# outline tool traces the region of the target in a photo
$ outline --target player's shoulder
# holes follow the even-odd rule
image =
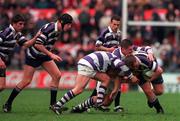
[[[0,36],[5,37],[11,33],[12,31],[13,30],[9,27],[6,27],[6,28],[0,31]]]
[[[41,31],[45,33],[49,33],[53,31],[54,29],[55,31],[55,23],[53,22],[52,22],[45,24],[41,29]]]

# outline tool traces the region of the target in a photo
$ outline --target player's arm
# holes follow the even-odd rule
[[[44,45],[40,44],[36,44],[34,45],[35,47],[36,48],[40,51],[47,55],[54,60],[58,61],[62,61],[62,59],[57,55],[46,49]]]
[[[152,81],[156,79],[163,73],[163,69],[159,66],[158,66],[152,75],[152,77],[147,81]]]
[[[152,48],[149,46],[137,47],[139,46],[134,46],[133,49],[135,51],[143,51],[147,53],[148,54],[148,58],[150,61],[154,61],[155,60]]]
[[[115,48],[113,47],[109,48],[102,46],[104,45],[98,45],[100,46],[96,46],[96,50],[98,51],[102,51],[113,52]]]
[[[113,98],[114,96],[118,91],[120,86],[120,82],[118,77],[117,76],[114,80],[114,87],[110,95],[110,98]]]
[[[33,38],[27,41],[23,44],[23,48],[27,48],[35,44],[35,42],[37,38],[37,37],[41,35],[41,34],[40,30]]]

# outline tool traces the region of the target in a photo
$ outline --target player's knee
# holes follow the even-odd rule
[[[163,90],[157,90],[159,91],[155,91],[155,94],[158,96],[163,94]]]
[[[73,89],[72,90],[75,95],[81,94],[82,93],[84,89],[82,88],[76,87]]]
[[[61,77],[61,72],[60,72],[57,74],[52,76],[52,79],[55,81],[59,81]]]

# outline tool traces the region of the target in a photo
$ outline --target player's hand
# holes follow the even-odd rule
[[[139,81],[139,80],[136,76],[132,76],[131,81],[133,83],[138,83]]]
[[[6,68],[6,66],[4,62],[4,60],[3,62],[0,58],[0,68]]]
[[[109,98],[112,99],[114,98],[117,93],[117,91],[113,90],[110,95]]]
[[[34,37],[35,38],[36,38],[42,34],[41,30],[40,32],[39,30]]]
[[[108,47],[108,52],[112,52],[116,49],[113,47],[109,48]]]
[[[59,62],[62,61],[62,58],[57,55],[56,55],[52,53],[50,56],[52,59]]]
[[[154,61],[154,57],[152,53],[148,53],[148,58],[150,61]]]

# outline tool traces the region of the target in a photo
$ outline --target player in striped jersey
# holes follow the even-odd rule
[[[13,53],[14,49],[17,44],[22,47],[25,48],[26,48],[33,45],[34,44],[36,39],[38,35],[38,33],[33,39],[29,40],[26,40],[28,39],[24,37],[21,32],[24,28],[25,21],[26,21],[23,15],[17,14],[12,19],[11,23],[8,27],[1,31],[0,32],[0,91],[1,91],[5,88],[6,68],[9,64],[9,60]]]
[[[111,53],[102,51],[97,51],[86,56],[79,60],[78,65],[78,74],[76,80],[76,84],[74,88],[66,93],[65,94],[53,107],[53,109],[56,114],[60,114],[61,112],[61,107],[66,103],[72,99],[77,95],[83,92],[84,89],[90,79],[94,79],[99,80],[102,82],[99,88],[99,91],[97,95],[97,99],[96,104],[98,107],[102,105],[104,97],[105,92],[109,84],[110,80],[111,77],[115,77],[118,76],[123,77],[125,76],[133,82],[137,82],[138,81],[136,77],[132,75],[130,71],[124,63],[124,62],[119,59]],[[91,103],[93,103],[92,100]]]
[[[18,83],[14,89],[13,90],[10,96],[6,102],[3,108],[5,113],[11,111],[11,107],[12,103],[15,98],[21,91],[23,89],[31,83],[33,75],[37,67],[41,66],[49,73],[52,78],[50,86],[50,94],[51,92],[50,101],[50,110],[52,105],[56,102],[57,91],[59,83],[59,81],[61,77],[61,73],[54,61],[61,61],[62,59],[57,55],[51,52],[52,48],[53,50],[53,45],[58,38],[57,38],[59,33],[62,31],[66,31],[71,29],[72,23],[73,20],[71,15],[65,13],[60,16],[56,22],[52,22],[45,25],[40,29],[41,33],[38,37],[36,41],[35,45],[34,45],[26,50],[26,59],[24,69],[24,75],[22,81]]]
[[[116,15],[115,15],[111,17],[111,20],[109,25],[106,29],[102,31],[96,42],[96,50],[109,52],[113,52],[115,48],[117,48],[119,46],[121,39],[121,31],[119,30],[120,26],[120,17]],[[122,105],[121,107],[120,104],[120,99],[121,93],[121,89],[119,89],[118,93],[115,99],[114,106],[115,104],[114,111],[117,112],[121,112],[123,109]],[[97,92],[96,87],[91,95],[92,96],[96,96],[97,94]],[[104,110],[109,110],[109,108],[104,106],[103,105]],[[97,87],[101,84],[98,80],[97,85]]]
[[[147,46],[143,47],[139,47],[133,46],[133,42],[131,40],[127,39],[123,39],[120,44],[120,46],[113,51],[114,56],[115,55],[122,60],[125,59],[126,56],[138,51],[143,51],[147,53],[148,53],[148,59],[149,57],[151,61],[152,60],[154,59],[152,55],[152,52],[151,47]],[[87,104],[87,99],[86,101],[82,103],[77,105],[78,106],[73,107],[72,112],[75,113],[80,113],[84,111],[86,111],[87,107],[85,109],[85,107],[84,103],[86,102]],[[111,110],[107,107],[103,105],[101,108],[102,111],[108,111]],[[120,96],[119,92],[118,92],[116,98],[115,97],[115,104],[118,104],[119,100],[117,102],[116,100],[118,99],[117,97]],[[119,109],[120,112],[122,109],[122,107],[118,106],[113,109],[116,109],[114,110]],[[98,89],[101,82],[98,82],[96,88],[97,89]],[[93,96],[95,96],[97,95],[93,93],[92,97]],[[109,102],[111,102],[110,100]]]
[[[149,60],[147,54],[143,52],[139,52],[132,55],[127,56],[124,60],[125,62],[128,66],[138,78],[140,80],[139,82],[139,86],[141,87],[145,94],[148,100],[148,105],[151,109],[153,107],[156,109],[157,113],[164,113],[164,111],[162,107],[159,102],[158,98],[155,96],[162,94],[163,90],[163,80],[162,75],[161,75],[163,71],[161,67],[157,64],[156,60],[152,61]],[[152,82],[153,88],[154,90],[151,89],[151,84]],[[151,73],[147,75],[147,72]]]

